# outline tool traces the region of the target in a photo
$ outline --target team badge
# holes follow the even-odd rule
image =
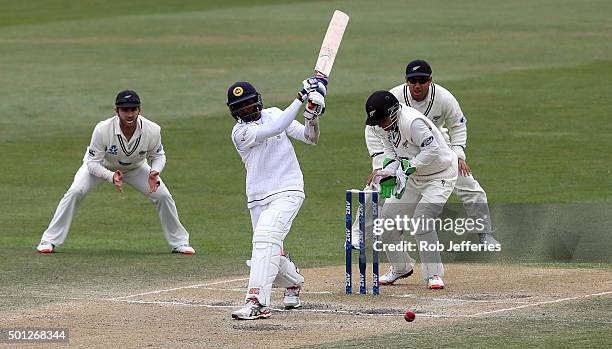
[[[107,152],[112,155],[117,155],[118,153],[118,149],[116,145],[112,145],[108,150]]]
[[[242,95],[244,91],[242,87],[238,86],[233,89],[233,95],[237,97],[241,96]]]

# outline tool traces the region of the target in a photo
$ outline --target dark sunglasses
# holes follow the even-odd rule
[[[138,110],[138,107],[118,107],[119,110],[123,112],[133,112]]]
[[[411,77],[407,79],[411,84],[416,84],[418,83],[423,84],[427,83],[430,79],[429,77]]]

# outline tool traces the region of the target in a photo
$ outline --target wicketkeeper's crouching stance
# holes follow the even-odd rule
[[[263,109],[262,97],[249,82],[237,82],[229,87],[227,104],[232,115],[237,121],[232,131],[232,140],[244,164],[246,171],[246,191],[253,229],[253,247],[250,263],[250,273],[245,305],[231,314],[234,319],[252,320],[271,316],[270,302],[273,283],[286,289],[283,301],[285,309],[300,307],[299,292],[305,280],[295,265],[283,252],[283,241],[288,233],[305,197],[303,177],[290,137],[308,144],[316,144],[319,137],[318,116],[323,113],[325,105],[324,100],[326,80],[310,77],[303,82],[304,88],[298,93],[298,97],[284,110],[275,107]],[[294,120],[302,104],[307,101],[307,106],[304,112],[305,126]]]
[[[432,224],[417,224],[412,232],[418,244],[437,245],[438,239],[434,224],[430,222],[438,217],[452,192],[457,178],[457,156],[447,145],[443,136],[435,125],[421,113],[414,109],[400,104],[396,97],[388,91],[376,91],[366,101],[367,125],[378,126],[377,130],[386,136],[383,140],[385,159],[382,170],[374,170],[369,179],[369,183],[381,192],[381,197],[387,197],[382,210],[382,219],[407,216],[411,221]],[[443,281],[444,269],[441,261],[440,252],[435,249],[419,249],[422,267],[422,276],[432,290],[445,287]],[[404,251],[391,251],[386,248],[386,254],[391,264],[389,272],[381,277],[381,282],[391,278],[405,277],[411,275],[415,261]],[[403,241],[401,231],[396,228],[382,232],[382,243],[396,245]]]
[[[97,124],[93,132],[91,142],[84,156],[83,163],[75,175],[73,183],[61,200],[49,225],[43,234],[37,250],[42,253],[52,253],[58,245],[62,245],[67,237],[72,220],[80,203],[88,193],[102,182],[111,182],[121,192],[125,181],[148,198],[155,205],[160,218],[164,236],[172,248],[172,253],[192,254],[196,252],[189,244],[189,234],[180,222],[176,206],[172,196],[160,176],[166,162],[166,157],[161,141],[161,127],[141,115],[141,101],[136,91],[126,90],[117,94],[115,106],[116,115]],[[146,162],[150,159],[150,165]]]

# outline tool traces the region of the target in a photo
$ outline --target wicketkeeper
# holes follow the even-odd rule
[[[446,143],[442,134],[429,119],[414,109],[402,106],[394,95],[387,91],[377,91],[370,96],[366,103],[366,125],[377,126],[376,131],[384,135],[383,141],[385,161],[381,170],[376,170],[370,175],[369,184],[378,187],[382,197],[388,197],[383,206],[382,219],[408,216],[413,221],[422,221],[435,220],[439,215],[453,190],[457,175],[457,156]],[[422,266],[422,276],[430,289],[439,289],[444,287],[443,279],[444,269],[441,261],[440,252],[436,249],[419,249]],[[406,251],[394,251],[386,250],[387,257],[391,263],[390,271],[381,277],[381,282],[385,279],[402,277],[410,275],[415,262]],[[433,224],[415,226],[414,235],[420,247],[423,243],[429,246],[438,245],[437,233]],[[381,237],[384,244],[397,244],[403,241],[401,231],[397,227],[384,232]]]

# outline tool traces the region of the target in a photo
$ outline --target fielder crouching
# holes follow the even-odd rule
[[[325,107],[324,98],[326,81],[318,78],[310,78],[303,81],[304,88],[298,93],[298,97],[284,110],[275,107],[263,109],[261,94],[249,82],[235,82],[227,91],[227,104],[232,115],[237,121],[232,130],[232,141],[244,164],[246,171],[246,191],[253,231],[249,283],[245,298],[245,306],[231,313],[233,319],[252,320],[271,316],[270,302],[273,283],[286,289],[283,300],[285,309],[300,307],[299,292],[305,280],[295,265],[283,252],[283,242],[305,198],[303,177],[290,137],[308,144],[316,144],[319,137],[318,116],[322,114]],[[294,119],[304,102],[308,102],[304,112],[305,126]]]
[[[394,95],[387,91],[376,91],[366,101],[366,125],[377,126],[376,131],[382,134],[385,160],[382,169],[373,171],[369,178],[369,184],[380,189],[381,197],[388,198],[383,205],[382,218],[394,218],[398,216],[406,216],[424,221],[437,219],[453,190],[458,175],[457,156],[450,148],[441,133],[433,123],[417,110],[401,104]],[[439,250],[419,249],[422,267],[422,276],[431,290],[444,288],[443,279],[444,271]],[[406,251],[393,251],[385,250],[387,257],[391,264],[390,270],[380,278],[381,284],[390,283],[399,278],[410,276],[415,262]],[[439,243],[435,225],[424,224],[415,227],[414,235],[419,247],[424,243],[430,245]],[[397,229],[383,231],[382,238],[383,244],[397,244],[403,241],[401,232]]]
[[[61,200],[49,225],[43,234],[37,249],[39,253],[53,253],[56,247],[62,245],[67,237],[72,220],[80,203],[88,193],[103,182],[113,183],[119,192],[123,192],[123,184],[126,182],[144,195],[154,204],[158,212],[165,238],[172,248],[172,253],[194,254],[195,250],[189,244],[189,234],[180,221],[174,199],[160,176],[166,162],[166,157],[161,140],[161,127],[141,115],[141,99],[134,90],[123,90],[116,96],[115,109],[116,115],[100,122],[95,127],[90,144],[87,149],[81,166],[75,175],[73,183]]]

